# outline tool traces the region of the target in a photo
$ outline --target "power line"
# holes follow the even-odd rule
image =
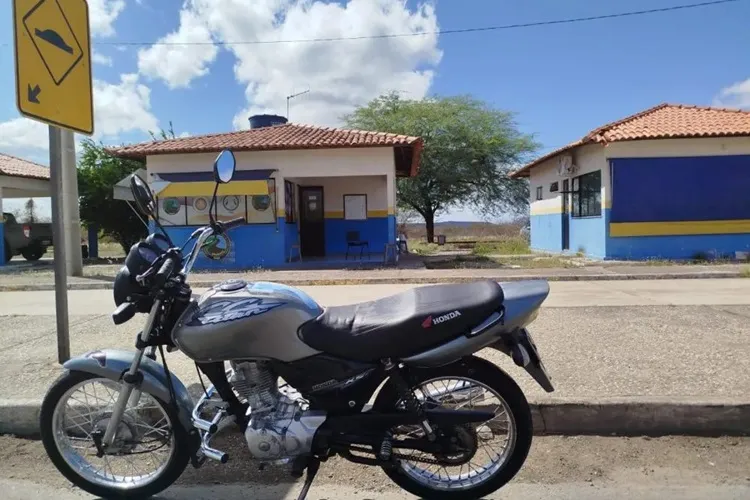
[[[704,2],[659,8],[601,15],[553,20],[511,24],[495,26],[421,32],[343,37],[338,37],[303,39],[271,40],[243,41],[180,42],[94,42],[95,45],[147,46],[156,45],[179,46],[200,45],[221,45],[225,46],[240,45],[257,45],[291,43],[309,43],[375,39],[383,39],[433,35],[442,35],[505,30],[554,25],[578,23],[609,19],[630,17],[698,8],[737,2],[741,0],[715,0]]]

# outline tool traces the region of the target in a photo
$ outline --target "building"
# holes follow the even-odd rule
[[[531,230],[531,247],[536,250],[569,253],[581,253],[591,257],[611,259],[686,259],[704,257],[734,257],[736,253],[750,250],[750,112],[704,107],[663,104],[596,129],[577,141],[543,156],[513,173],[512,178],[528,177],[530,182]]]
[[[50,173],[49,168],[18,158],[0,153],[0,214],[3,214],[3,199],[20,198],[25,199],[35,197],[48,197],[50,190]],[[4,216],[0,220],[0,267],[6,263],[6,244],[4,234]]]
[[[251,118],[251,130],[149,142],[109,150],[114,156],[142,160],[146,163],[147,179],[157,196],[158,218],[176,244],[184,242],[196,227],[208,223],[208,207],[214,187],[212,173],[213,162],[218,152],[227,148],[236,155],[237,169],[233,182],[219,188],[218,215],[226,220],[242,216],[249,222],[226,236],[231,240],[218,240],[202,254],[195,266],[206,268],[225,268],[282,267],[298,260],[344,260],[351,240],[366,242],[368,248],[352,247],[353,258],[383,260],[387,245],[395,243],[396,177],[416,176],[422,147],[421,138],[384,133],[337,129],[286,123],[282,117],[262,115]]]

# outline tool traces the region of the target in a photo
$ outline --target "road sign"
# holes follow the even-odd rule
[[[90,40],[88,6],[86,0],[13,0],[16,76],[16,95],[18,109],[22,115],[56,126],[66,128],[90,136],[94,131]]]

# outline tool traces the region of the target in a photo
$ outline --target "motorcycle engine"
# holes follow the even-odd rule
[[[325,412],[308,410],[301,396],[288,386],[280,389],[277,376],[271,371],[265,362],[231,362],[234,373],[230,379],[231,384],[241,399],[245,400],[249,406],[248,413],[250,418],[245,435],[251,455],[255,460],[283,463],[289,462],[293,458],[310,452],[315,433],[326,418]]]

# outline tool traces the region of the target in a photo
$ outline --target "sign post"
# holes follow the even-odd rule
[[[17,107],[22,115],[49,124],[50,168],[58,349],[58,359],[61,364],[70,358],[66,260],[64,222],[74,216],[65,203],[77,205],[77,199],[68,201],[64,195],[64,175],[76,177],[75,162],[70,160],[73,131],[91,136],[94,130],[90,39],[88,6],[86,0],[13,0],[13,12]],[[63,172],[63,153],[68,155],[65,165],[69,171]]]

